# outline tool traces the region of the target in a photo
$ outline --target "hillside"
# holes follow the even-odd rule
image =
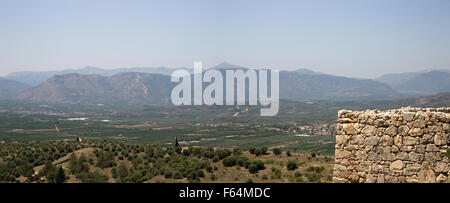
[[[24,84],[20,82],[15,81],[3,78],[0,78],[0,100],[9,99],[13,99],[15,95],[29,87],[29,85]]]
[[[0,154],[0,182],[24,182],[53,183],[57,182],[78,183],[101,183],[105,182],[116,183],[148,183],[161,182],[174,183],[179,182],[206,183],[210,182],[225,183],[244,183],[249,181],[263,183],[298,182],[330,182],[332,177],[333,157],[310,153],[301,154],[288,151],[282,151],[278,148],[254,148],[242,149],[238,148],[222,149],[217,149],[202,147],[192,147],[183,149],[172,147],[164,148],[153,145],[133,145],[113,142],[93,141],[79,143],[71,141],[64,142],[50,142],[39,144],[31,144],[1,145],[0,147],[5,153]],[[12,159],[6,159],[7,154]],[[30,157],[25,154],[34,155]]]
[[[106,77],[98,75],[84,75],[76,74],[58,75],[54,76],[45,82],[37,86],[27,89],[20,94],[16,99],[34,102],[67,103],[77,104],[80,103],[89,103],[93,104],[102,103],[151,104],[168,104],[168,93],[171,89],[170,77],[156,74],[138,73],[121,73],[110,77]]]
[[[6,76],[7,79],[18,81],[22,83],[34,86],[38,85],[42,83],[56,75],[74,74],[73,73],[84,75],[94,74],[107,77],[115,75],[121,73],[133,72],[137,72],[155,74],[169,75],[176,69],[172,68],[160,67],[155,68],[145,67],[121,68],[113,69],[105,69],[94,67],[89,66],[84,68],[78,69],[68,69],[60,71],[54,71],[32,72],[17,72],[11,73]],[[191,69],[182,68],[191,72]]]
[[[420,72],[416,72],[393,74],[387,74],[379,77],[375,80],[391,85],[390,86],[394,89],[400,92],[406,93],[421,94],[434,94],[439,93],[450,92],[450,71],[444,70],[431,70],[433,71]]]

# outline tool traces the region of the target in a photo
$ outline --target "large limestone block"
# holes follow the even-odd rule
[[[368,137],[372,136],[376,136],[377,131],[376,127],[369,125],[367,125],[363,128],[362,133],[363,134]]]
[[[389,169],[393,171],[397,171],[396,172],[400,171],[404,168],[405,164],[402,162],[404,161],[398,160],[393,162],[389,165]]]
[[[436,181],[436,177],[433,171],[431,170],[422,170],[418,173],[419,181],[419,182],[424,183],[435,183]]]

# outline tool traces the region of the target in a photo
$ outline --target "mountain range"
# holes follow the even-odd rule
[[[131,104],[155,104],[160,105],[169,103],[171,89],[175,85],[170,82],[170,77],[159,74],[139,73],[119,73],[109,77],[91,74],[89,75],[83,75],[75,73],[70,74],[57,75],[38,85],[27,89],[17,96],[16,99],[21,100],[25,100],[33,102],[45,102],[56,103],[79,104],[87,103],[96,104],[104,103],[111,104],[118,104],[122,103]]]
[[[87,67],[82,69],[53,72],[27,72],[13,73],[0,80],[0,99],[15,99],[33,102],[65,103],[74,104],[87,103],[96,104],[100,103],[109,104],[148,104],[163,105],[170,104],[170,95],[173,87],[178,84],[170,82],[170,75],[175,69],[162,67],[158,68],[136,68],[107,70],[93,67]],[[330,100],[336,101],[357,100],[387,100],[398,99],[423,94],[429,89],[434,89],[427,94],[443,92],[450,92],[450,84],[445,71],[432,71],[424,73],[415,73],[387,75],[380,77],[375,80],[341,77],[317,72],[307,69],[300,69],[292,71],[280,71],[280,98],[295,101]],[[210,68],[221,71],[241,69],[248,70],[247,68],[226,63]],[[192,69],[182,68],[192,73]],[[208,83],[203,84],[205,88]]]
[[[29,85],[16,81],[3,78],[0,78],[0,99],[3,100],[8,99],[12,99],[16,96],[22,91],[30,87]]]
[[[31,86],[35,86],[44,82],[52,77],[56,75],[60,75],[69,74],[73,73],[86,75],[93,74],[104,76],[112,76],[119,73],[130,72],[135,72],[156,74],[169,75],[175,70],[184,69],[190,72],[193,72],[192,69],[185,68],[183,67],[175,69],[176,68],[156,67],[158,68],[144,67],[123,68],[111,69],[105,69],[94,67],[88,66],[81,69],[68,69],[60,71],[52,71],[34,72],[30,71],[26,72],[17,72],[11,73],[5,76],[5,78],[27,84]]]
[[[383,75],[375,79],[376,80],[387,84],[397,91],[401,93],[421,94],[424,95],[435,94],[439,93],[450,92],[450,70],[429,70],[431,71],[413,72],[401,73],[393,74],[389,74]]]

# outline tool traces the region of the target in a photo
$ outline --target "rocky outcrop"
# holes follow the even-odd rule
[[[384,111],[375,110],[359,111],[349,111],[343,110],[338,112],[338,120],[335,153],[335,162],[333,178],[333,182],[380,183],[400,182],[411,183],[417,182],[432,183],[449,181],[450,169],[449,155],[450,108],[406,108]]]

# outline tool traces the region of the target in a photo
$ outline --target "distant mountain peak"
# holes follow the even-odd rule
[[[212,69],[223,70],[232,70],[241,69],[245,70],[249,69],[241,66],[240,66],[232,64],[225,62],[223,62],[218,65],[214,67],[212,67]]]
[[[322,73],[314,71],[310,69],[302,68],[296,70],[293,72],[304,74],[322,74]]]

